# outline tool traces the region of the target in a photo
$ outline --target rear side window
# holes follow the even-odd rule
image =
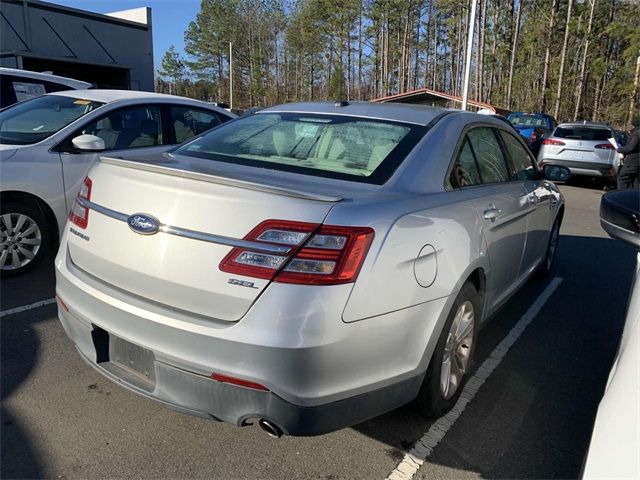
[[[12,77],[5,75],[0,75],[0,108],[4,108],[17,102],[15,94],[11,81]]]
[[[533,180],[537,176],[530,155],[525,147],[514,136],[507,132],[501,130],[500,133],[503,139],[514,169],[513,174],[514,177],[519,180]]]
[[[607,139],[612,137],[612,132],[607,129],[584,127],[577,126],[575,127],[557,127],[553,134],[554,137],[579,140],[588,141],[606,141]]]
[[[452,170],[450,180],[453,188],[463,188],[469,186],[477,185],[482,183],[476,161],[468,141],[469,140],[465,140]]]
[[[137,106],[115,110],[86,126],[79,132],[73,135],[88,134],[94,135],[104,140],[106,150],[114,150],[154,146],[163,144],[162,126],[161,122],[160,107],[156,106]]]
[[[488,127],[479,127],[471,130],[467,133],[467,137],[475,156],[479,169],[481,179],[483,184],[490,183],[506,182],[510,179],[506,163],[499,143],[494,130]]]
[[[214,130],[177,150],[179,154],[227,162],[333,178],[380,184],[386,181],[425,132],[425,127],[401,123],[346,116],[293,113],[261,113],[237,120]]]
[[[181,143],[190,139],[220,124],[222,120],[214,113],[209,111],[185,107],[177,107],[171,106],[171,119],[175,135],[175,143]]]
[[[46,87],[45,82],[33,79],[25,78],[9,75],[3,75],[2,78],[2,107],[32,98],[43,95],[46,93],[56,91],[54,90],[47,90]],[[65,90],[69,90],[68,86]]]

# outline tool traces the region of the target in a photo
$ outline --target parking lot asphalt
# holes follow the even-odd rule
[[[386,478],[433,423],[406,406],[356,426],[320,437],[271,439],[256,426],[239,428],[174,412],[113,384],[82,362],[57,320],[55,303],[2,316],[0,357],[2,405],[1,419],[0,472],[1,478],[274,478],[291,479]],[[561,186],[568,200],[553,277],[562,281],[413,478],[576,478],[580,473],[598,405],[614,357],[624,321],[634,261],[634,250],[608,238],[599,226],[598,211],[601,192],[584,186]],[[549,281],[530,280],[478,335],[476,367],[484,361],[546,288]],[[54,297],[53,267],[51,259],[26,276],[3,280],[0,295],[2,312]]]

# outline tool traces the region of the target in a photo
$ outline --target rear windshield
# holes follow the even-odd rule
[[[538,115],[516,114],[510,114],[507,119],[514,125],[521,126],[544,127],[548,127],[549,123],[548,119],[546,117]]]
[[[557,127],[553,134],[554,137],[579,140],[592,141],[604,141],[613,136],[611,130],[585,127]]]
[[[44,140],[84,115],[104,104],[78,98],[54,95],[45,95],[18,103],[0,111],[0,144],[24,145],[33,144]]]
[[[389,178],[426,131],[425,127],[413,125],[354,117],[290,113],[259,113],[223,125],[177,149],[176,154],[304,174],[369,183],[382,184]]]

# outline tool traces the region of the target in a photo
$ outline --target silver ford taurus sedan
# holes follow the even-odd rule
[[[426,414],[441,415],[455,404],[471,367],[478,329],[534,272],[547,273],[551,269],[564,209],[564,197],[549,179],[564,180],[570,174],[564,167],[550,167],[541,173],[519,135],[499,119],[465,112],[417,106],[342,102],[297,104],[273,107],[225,124],[165,154],[130,161],[104,157],[90,171],[72,209],[56,261],[59,319],[85,361],[109,378],[135,392],[185,412],[244,426],[255,420],[271,435],[318,435],[363,421],[414,400]]]

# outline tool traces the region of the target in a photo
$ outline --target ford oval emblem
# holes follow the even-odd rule
[[[146,214],[140,213],[135,214],[131,215],[127,218],[127,222],[129,226],[134,232],[145,235],[151,235],[156,233],[159,231],[160,223],[155,217]]]

